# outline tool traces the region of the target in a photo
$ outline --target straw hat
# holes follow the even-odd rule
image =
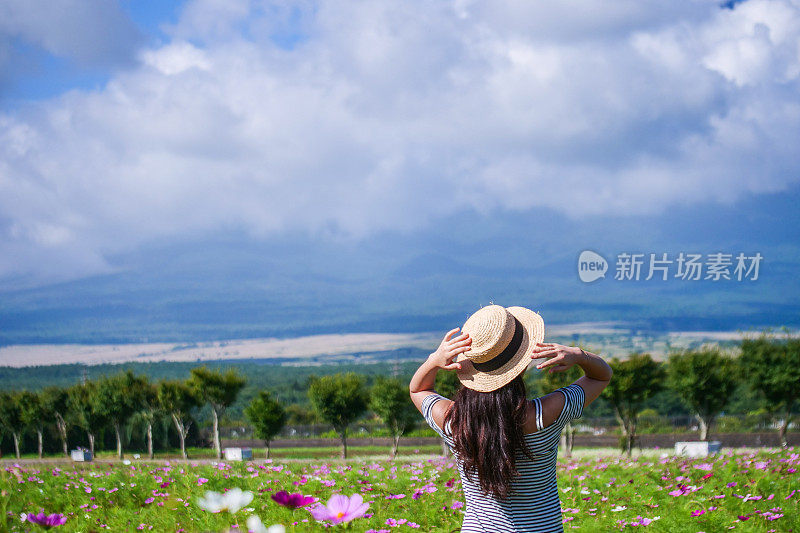
[[[470,349],[458,355],[453,361],[461,363],[462,368],[456,371],[458,378],[465,387],[481,392],[489,392],[504,386],[524,371],[533,361],[530,356],[533,352],[533,348],[544,339],[544,323],[540,315],[524,307],[504,307],[497,305],[490,305],[482,308],[469,317],[461,329],[461,333],[468,333],[472,341]]]

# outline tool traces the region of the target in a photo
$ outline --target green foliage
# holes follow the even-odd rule
[[[287,419],[287,423],[293,425],[309,425],[317,423],[320,421],[315,411],[311,409],[309,409],[297,404],[291,404],[286,407]]]
[[[347,426],[359,417],[366,411],[368,403],[368,396],[365,386],[365,381],[363,377],[357,374],[350,372],[315,378],[311,381],[308,391],[309,398],[314,408],[322,420],[332,425],[339,434],[345,433]]]
[[[653,360],[649,354],[634,354],[624,361],[613,358],[609,363],[613,371],[613,377],[602,395],[612,406],[624,432],[624,448],[630,455],[636,437],[637,419],[647,400],[662,389],[665,373],[661,364]]]
[[[144,393],[148,386],[147,379],[142,376],[135,376],[131,370],[123,373],[107,377],[99,381],[96,392],[92,396],[93,403],[92,409],[115,425],[123,425],[129,420],[131,416],[141,408],[144,398]]]
[[[771,413],[780,413],[782,417],[779,429],[779,436],[782,446],[788,446],[786,434],[791,417],[800,395],[800,338],[776,339],[765,333],[758,338],[743,340],[742,347],[741,366],[753,390],[758,392],[763,399],[765,408]]]
[[[259,438],[269,442],[279,433],[286,423],[287,417],[286,411],[280,403],[272,397],[270,393],[266,391],[261,391],[257,397],[253,399],[245,410],[245,414],[254,428],[255,435]]]
[[[408,387],[396,378],[378,377],[371,390],[369,407],[390,429],[393,435],[399,436],[412,429],[420,417],[419,413],[410,398]]]
[[[456,372],[452,371],[439,371],[436,376],[435,383],[435,390],[443,396],[450,399],[454,398],[459,389],[463,386],[457,376]]]
[[[171,416],[176,416],[181,420],[185,421],[191,416],[192,410],[200,406],[202,401],[195,388],[185,382],[176,380],[166,380],[159,382],[157,390],[157,397],[160,408]]]
[[[547,371],[541,372],[541,376],[538,381],[539,391],[539,395],[542,396],[571,384],[583,375],[582,370],[577,365],[563,372],[552,372]]]
[[[69,397],[66,389],[58,386],[51,386],[43,389],[41,398],[45,409],[54,417],[62,417],[66,419],[68,418],[69,410]]]
[[[4,391],[0,391],[0,425],[9,432],[19,434],[22,430],[25,424],[22,406],[20,400],[22,395],[17,392],[12,393]]]
[[[220,371],[210,369],[206,366],[191,369],[191,376],[189,382],[196,390],[201,398],[206,402],[212,405],[215,410],[224,410],[233,404],[236,400],[239,393],[246,384],[246,379],[233,369],[229,369],[225,374]]]
[[[769,410],[791,413],[800,396],[800,339],[794,338],[779,340],[765,334],[755,339],[745,339],[742,343],[742,354],[740,360],[741,367],[752,389],[760,394]]]
[[[665,373],[661,364],[653,360],[649,354],[634,354],[624,361],[614,358],[610,362],[613,372],[613,378],[603,392],[603,396],[610,402],[618,416],[624,420],[634,420],[643,408],[645,402],[657,392],[662,389]]]
[[[100,431],[107,424],[108,420],[104,412],[99,411],[96,406],[100,403],[98,397],[99,386],[97,382],[93,381],[87,381],[86,385],[77,385],[68,389],[68,403],[70,416],[74,424],[83,429],[92,433]]]
[[[707,429],[720,412],[724,409],[737,385],[737,374],[734,360],[724,355],[718,348],[711,347],[702,349],[677,352],[670,355],[668,365],[668,384],[699,418],[701,423],[701,439],[705,440],[707,436]]]
[[[33,429],[41,432],[51,417],[51,413],[47,409],[47,405],[43,402],[41,393],[26,391],[22,391],[19,395],[19,400],[22,417],[22,421],[25,427]]]

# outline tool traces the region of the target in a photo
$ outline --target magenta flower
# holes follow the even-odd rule
[[[363,517],[369,507],[369,503],[364,503],[361,494],[355,494],[351,497],[335,494],[328,501],[326,505],[319,504],[309,509],[313,517],[318,521],[329,521],[333,524],[337,524],[350,521],[356,518]]]
[[[271,495],[271,499],[280,505],[293,509],[304,507],[314,502],[314,498],[310,496],[306,496],[301,493],[296,493],[290,494],[286,491],[282,490]]]
[[[26,520],[32,523],[37,524],[47,529],[57,526],[63,525],[67,520],[65,516],[59,513],[47,515],[43,512],[37,514],[30,513],[26,515]]]
[[[706,512],[705,510],[699,509],[701,510],[696,510],[691,513],[691,516],[696,517],[696,516],[700,516]]]

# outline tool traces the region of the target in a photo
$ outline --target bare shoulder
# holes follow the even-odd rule
[[[541,398],[543,426],[546,427],[556,422],[560,416],[566,404],[566,397],[562,392],[554,391]]]

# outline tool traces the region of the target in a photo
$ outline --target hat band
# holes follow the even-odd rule
[[[473,367],[477,370],[483,372],[489,372],[501,367],[509,361],[517,352],[522,342],[524,330],[518,319],[514,316],[515,326],[515,332],[510,342],[502,352],[493,358],[487,361],[479,363],[473,363]]]

